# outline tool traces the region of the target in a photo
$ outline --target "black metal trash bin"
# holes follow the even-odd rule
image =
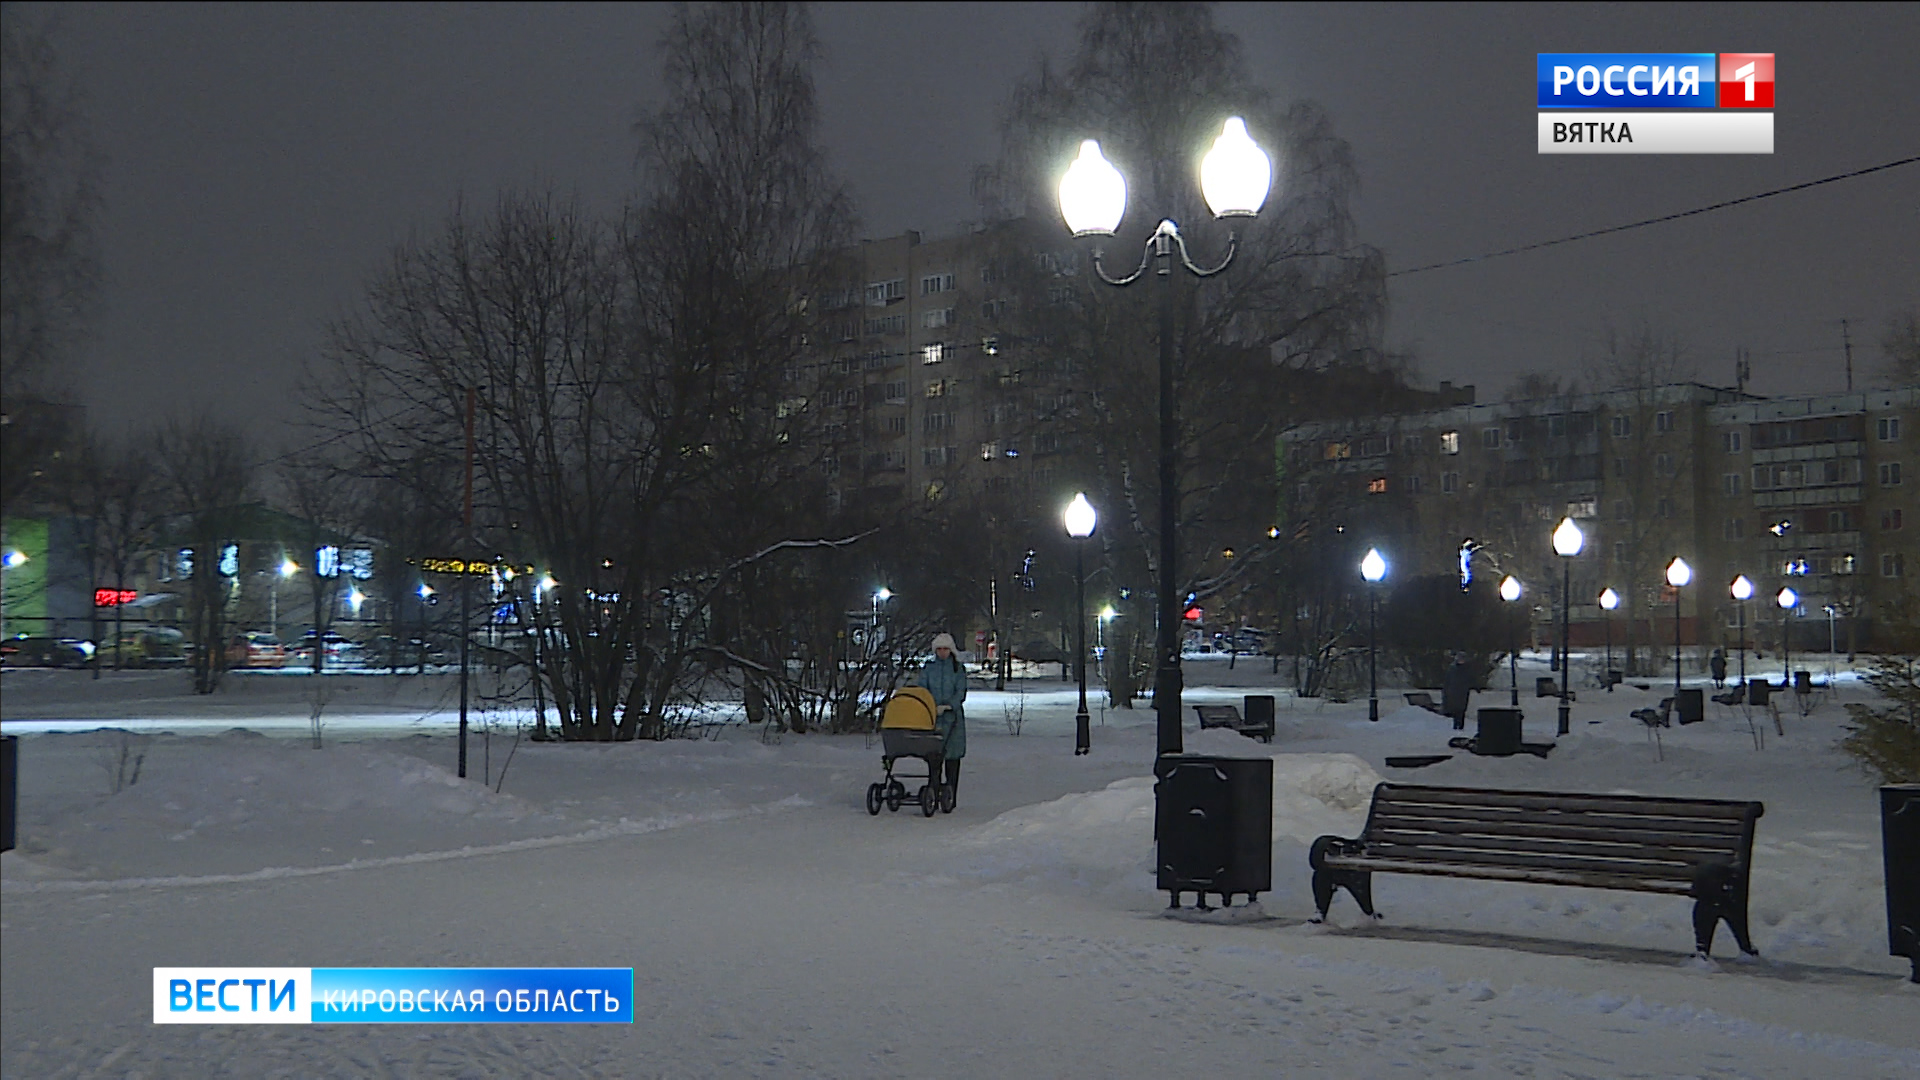
[[[1748,704],[1755,706],[1769,706],[1772,686],[1766,678],[1753,678],[1748,681]]]
[[[1557,697],[1559,693],[1559,684],[1553,677],[1536,677],[1536,698],[1544,698]]]
[[[1511,756],[1521,751],[1523,711],[1511,708],[1482,708],[1477,711],[1477,731],[1473,747],[1474,754],[1488,756]]]
[[[1166,755],[1155,761],[1157,888],[1171,893],[1170,908],[1179,908],[1182,891],[1196,892],[1197,908],[1206,909],[1206,893],[1218,893],[1229,907],[1234,893],[1246,893],[1249,903],[1271,888],[1273,762],[1271,758],[1244,759],[1193,755]]]
[[[0,736],[0,851],[13,850],[16,844],[18,747],[18,736]]]
[[[1705,719],[1704,706],[1704,690],[1697,688],[1681,689],[1675,701],[1675,708],[1677,723],[1683,725],[1701,722]]]
[[[1242,712],[1246,733],[1258,735],[1270,743],[1276,731],[1276,698],[1272,695],[1246,695],[1243,699]]]
[[[1908,957],[1913,966],[1911,980],[1920,984],[1920,784],[1882,786],[1880,790],[1890,955]]]
[[[1795,693],[1801,695],[1811,694],[1813,690],[1811,672],[1806,670],[1798,670],[1794,672],[1793,687]]]

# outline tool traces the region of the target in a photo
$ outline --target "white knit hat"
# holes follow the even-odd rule
[[[958,649],[954,639],[950,634],[942,632],[933,639],[932,648],[936,650],[943,647],[957,653]]]

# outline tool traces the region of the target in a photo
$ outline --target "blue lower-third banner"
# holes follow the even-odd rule
[[[633,968],[192,968],[154,968],[154,1023],[271,1024],[342,1023],[632,1023]]]

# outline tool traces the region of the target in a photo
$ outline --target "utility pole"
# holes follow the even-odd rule
[[[463,778],[467,777],[468,734],[470,627],[469,601],[470,591],[470,557],[476,546],[473,542],[473,491],[475,387],[466,387],[465,416],[465,473],[463,515],[464,529],[461,574],[461,619],[458,755],[457,776]]]
[[[1845,353],[1846,375],[1846,389],[1850,394],[1853,390],[1853,365],[1848,320],[1843,318],[1841,321],[1843,333],[1843,344]]]

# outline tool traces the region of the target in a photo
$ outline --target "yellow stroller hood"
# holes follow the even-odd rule
[[[932,693],[925,688],[912,687],[899,690],[886,704],[880,726],[884,730],[934,731],[937,708]]]

